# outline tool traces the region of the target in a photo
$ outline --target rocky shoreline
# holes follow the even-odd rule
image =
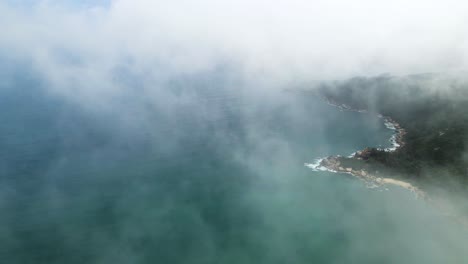
[[[447,217],[452,219],[466,228],[468,228],[468,219],[464,214],[457,211],[452,207],[446,205],[436,197],[429,196],[426,192],[408,182],[392,178],[381,177],[379,172],[371,173],[363,168],[355,168],[351,165],[344,165],[354,162],[346,162],[348,161],[359,160],[361,164],[370,157],[372,149],[367,147],[365,150],[358,151],[347,157],[334,156],[318,159],[313,163],[305,165],[317,171],[326,171],[347,174],[362,180],[370,188],[383,187],[386,185],[394,185],[408,190],[415,194],[415,198],[422,199]],[[395,152],[405,146],[405,142],[404,138],[406,134],[406,130],[390,117],[379,114],[379,118],[382,118],[386,127],[396,132],[390,139],[393,146],[385,149],[379,149],[380,151]],[[341,104],[331,98],[322,97],[329,105],[336,107],[341,111],[350,111],[362,113],[368,113],[367,109],[360,109],[354,108],[345,104]]]
[[[390,129],[395,131],[396,133],[389,139],[392,143],[393,147],[385,149],[385,151],[395,151],[405,145],[404,137],[406,134],[406,130],[399,125],[401,124],[398,123],[390,117],[381,115],[379,113],[379,118],[383,118],[385,126]]]
[[[373,175],[365,170],[361,169],[355,169],[351,167],[343,167],[340,160],[341,156],[332,156],[322,159],[319,165],[325,168],[329,171],[337,173],[344,173],[349,174],[363,181],[370,187],[374,188],[383,186],[387,184],[392,185],[398,186],[406,189],[414,193],[418,198],[427,199],[426,193],[417,187],[407,182],[391,178],[380,177]]]
[[[406,134],[406,130],[400,126],[401,125],[391,118],[392,117],[381,115],[383,114],[377,114],[378,117],[384,120],[384,123],[387,128],[395,131],[396,133],[389,139],[392,143],[393,147],[391,148],[383,149],[386,151],[395,151],[399,148],[404,146],[405,142],[404,141],[404,137]],[[339,103],[333,99],[326,97],[322,98],[330,105],[336,107],[341,111],[349,111],[363,113],[368,113],[368,110],[364,109],[360,109],[354,108],[348,105],[343,103]]]
[[[425,192],[410,183],[392,178],[379,177],[374,175],[363,169],[357,169],[350,167],[343,166],[340,160],[343,157],[337,156],[331,156],[322,159],[314,166],[329,171],[337,173],[347,173],[363,181],[370,187],[380,187],[387,184],[394,185],[404,188],[414,193],[419,198],[426,199],[428,198]],[[388,152],[392,152],[396,151],[405,145],[404,138],[406,134],[406,130],[400,126],[397,122],[390,117],[379,114],[378,116],[384,120],[386,127],[397,132],[389,139],[392,143],[392,148],[380,149]],[[340,104],[329,98],[324,98],[326,102],[330,105],[337,107],[342,111],[350,111],[363,113],[367,113],[368,111],[364,109],[355,109],[345,104]],[[356,152],[349,156],[350,159],[365,160],[369,159],[371,148],[367,148]]]

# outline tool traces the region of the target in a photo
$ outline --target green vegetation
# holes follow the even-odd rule
[[[443,184],[449,182],[456,182],[456,186],[468,187],[468,155],[467,150],[468,136],[468,82],[457,77],[426,74],[410,76],[402,78],[384,76],[373,78],[355,78],[345,81],[328,82],[321,85],[319,92],[329,100],[337,104],[344,104],[354,109],[366,109],[374,113],[379,113],[392,118],[402,126],[407,132],[404,138],[405,145],[394,152],[387,152],[374,148],[369,151],[368,159],[364,161],[350,159],[342,162],[352,162],[354,167],[365,168],[369,171],[386,171],[393,172],[412,181],[422,182],[428,180],[432,183]]]

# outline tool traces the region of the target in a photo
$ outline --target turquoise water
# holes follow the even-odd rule
[[[226,85],[223,77],[209,75],[193,77],[173,82],[170,87],[171,101],[159,100],[135,90],[103,107],[96,103],[77,101],[50,91],[39,76],[12,73],[2,76],[0,103],[0,263],[303,263],[463,263],[466,235],[463,229],[440,216],[412,194],[402,189],[367,189],[363,183],[345,175],[312,171],[303,164],[320,157],[335,154],[347,155],[366,146],[388,146],[391,133],[376,116],[351,112],[341,112],[307,92],[271,91],[264,93],[249,92],[256,87]]]

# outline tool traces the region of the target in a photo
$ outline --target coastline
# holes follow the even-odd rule
[[[429,196],[426,192],[409,182],[403,180],[387,177],[380,177],[369,172],[363,169],[355,169],[350,166],[344,166],[339,159],[356,160],[366,160],[366,152],[371,149],[368,147],[363,150],[357,151],[347,157],[343,157],[339,155],[331,156],[317,159],[312,163],[303,164],[315,171],[326,171],[330,172],[350,175],[357,178],[365,183],[368,188],[379,188],[388,185],[396,186],[407,190],[413,193],[417,199],[422,199],[441,213],[455,222],[462,225],[464,228],[468,228],[468,218],[453,208],[442,203],[435,197]],[[377,114],[378,117],[383,119],[385,126],[395,132],[389,139],[393,147],[382,149],[378,149],[388,152],[395,152],[405,146],[404,136],[406,135],[406,130],[392,118],[381,114]],[[322,98],[330,105],[338,108],[342,111],[350,111],[362,113],[369,113],[364,109],[355,109],[345,104],[340,104],[328,98],[324,97]]]
[[[351,175],[365,182],[368,188],[377,188],[386,185],[394,185],[408,190],[414,193],[417,198],[428,199],[428,197],[426,193],[417,187],[408,182],[393,178],[381,177],[374,175],[363,169],[355,169],[351,167],[342,165],[341,161],[342,157],[338,155],[317,159],[312,163],[305,163],[304,165],[315,171],[326,171],[336,173],[342,173]],[[393,152],[397,151],[405,145],[404,137],[406,134],[406,130],[392,118],[381,114],[376,115],[383,120],[385,126],[389,129],[395,132],[389,139],[392,145],[391,147],[383,149],[378,149],[388,152]],[[368,113],[367,109],[355,109],[345,104],[340,104],[325,96],[324,99],[329,105],[336,107],[342,111],[349,111],[363,113]],[[365,160],[367,159],[367,155],[370,150],[369,148],[364,148],[366,149],[356,151],[347,157],[348,159]]]

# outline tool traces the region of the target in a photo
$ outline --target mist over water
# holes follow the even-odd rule
[[[389,148],[392,133],[376,115],[342,111],[314,96],[314,86],[322,81],[341,80],[358,76],[406,75],[430,72],[466,72],[468,55],[468,7],[465,2],[452,0],[402,1],[281,0],[277,1],[225,0],[173,1],[139,0],[60,1],[52,0],[0,1],[0,93],[0,263],[126,263],[200,264],[295,263],[466,263],[468,235],[465,229],[404,189],[393,187],[368,189],[365,184],[348,175],[313,171],[304,164],[329,155],[347,155],[369,146]]]
[[[20,67],[22,71],[11,71],[3,77],[0,102],[0,257],[6,263],[337,263],[460,263],[467,256],[463,251],[466,232],[403,189],[368,189],[362,182],[345,175],[312,171],[303,164],[316,158],[334,154],[347,155],[366,146],[389,146],[392,132],[385,127],[382,120],[369,114],[339,111],[307,91],[279,91],[258,97],[243,93],[251,83],[238,81],[222,69],[174,80],[168,88],[174,99],[168,112],[137,91],[123,100],[112,101],[113,108],[87,108],[46,89],[47,83],[36,72]]]

